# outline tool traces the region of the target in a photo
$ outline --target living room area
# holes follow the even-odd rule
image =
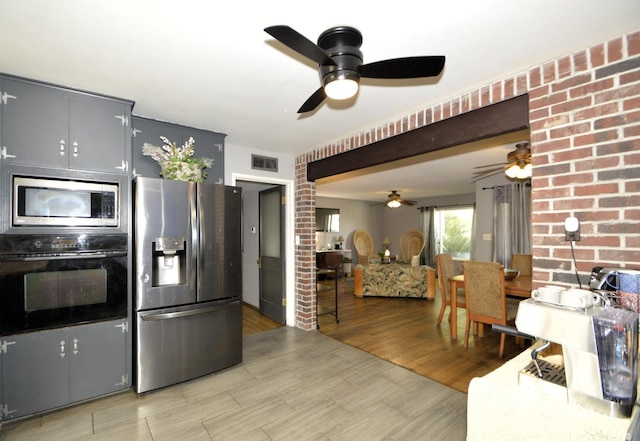
[[[474,335],[470,337],[468,347],[464,348],[466,313],[463,308],[457,308],[455,321],[458,338],[452,339],[448,306],[441,324],[437,324],[442,304],[441,289],[438,281],[432,284],[435,293],[427,291],[423,297],[411,297],[362,296],[358,255],[354,241],[355,232],[366,231],[373,239],[373,255],[383,254],[387,248],[392,261],[400,257],[406,266],[412,264],[401,255],[400,238],[408,231],[421,231],[424,227],[422,207],[431,206],[444,210],[467,210],[475,215],[474,228],[481,232],[491,231],[493,214],[493,192],[484,189],[510,183],[501,176],[484,178],[476,187],[476,193],[451,195],[421,199],[415,204],[389,209],[382,203],[317,196],[316,207],[329,208],[340,215],[336,229],[316,227],[316,248],[319,254],[332,250],[344,253],[350,262],[348,269],[344,268],[344,277],[338,278],[337,289],[332,278],[325,280],[321,276],[318,285],[318,318],[319,332],[465,393],[472,378],[485,375],[525,349],[511,337],[507,337],[503,358],[498,357],[500,335],[488,329],[482,336]],[[491,244],[481,233],[467,237],[466,251],[460,251],[454,259],[457,274],[462,274],[462,262],[468,258],[491,261]],[[432,268],[435,275],[436,265],[427,263],[423,257],[420,268]],[[336,306],[337,297],[339,323],[332,313]]]
[[[318,331],[323,334],[462,392],[466,393],[472,378],[482,376],[494,370],[524,350],[513,337],[507,337],[503,358],[498,357],[500,334],[486,330],[483,336],[474,335],[470,337],[468,347],[464,347],[463,337],[466,317],[464,309],[457,309],[458,340],[452,340],[450,336],[449,307],[441,324],[437,326],[437,319],[442,303],[439,284],[437,282],[435,298],[359,297],[354,294],[354,277],[338,278],[338,317],[332,314],[335,310],[334,280],[321,281],[318,285]]]

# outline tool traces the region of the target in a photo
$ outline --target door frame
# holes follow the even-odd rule
[[[294,198],[295,190],[295,182],[291,180],[231,172],[231,186],[237,186],[237,181],[245,181],[263,184],[283,185],[287,202],[284,209],[285,213],[284,219],[285,225],[284,231],[285,271],[286,307],[286,326],[296,327],[295,288],[295,228],[294,224],[295,210]],[[243,267],[243,271],[247,270]]]

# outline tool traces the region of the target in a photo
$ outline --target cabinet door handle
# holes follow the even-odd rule
[[[78,157],[78,144],[79,143],[75,142],[73,144],[73,155],[74,157]]]
[[[74,355],[77,355],[79,350],[78,347],[78,340],[79,339],[75,338],[73,340],[73,351]]]
[[[64,358],[66,354],[65,351],[65,344],[66,344],[64,340],[63,339],[60,343],[60,357],[63,358]]]
[[[64,156],[65,154],[66,143],[65,143],[64,139],[61,139],[59,144],[60,146],[60,153],[59,151],[60,156]]]

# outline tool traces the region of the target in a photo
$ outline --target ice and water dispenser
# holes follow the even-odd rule
[[[158,286],[182,284],[186,284],[186,261],[185,238],[182,237],[178,238],[158,238],[152,244],[153,265],[152,268],[152,286],[156,287]]]

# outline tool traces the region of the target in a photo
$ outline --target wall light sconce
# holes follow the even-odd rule
[[[567,217],[565,220],[565,241],[580,241],[580,223],[577,217]]]

